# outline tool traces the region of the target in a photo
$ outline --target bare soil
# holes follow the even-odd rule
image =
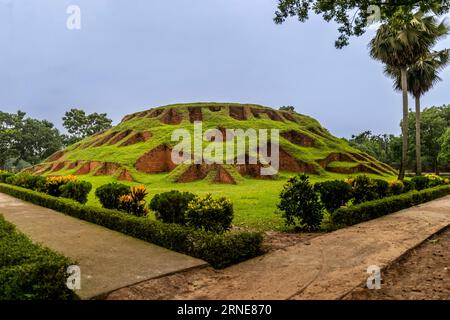
[[[352,291],[345,299],[362,300],[450,300],[450,227],[446,230],[434,236],[417,247],[401,258],[382,272],[382,284],[380,290],[370,290],[365,287],[361,287]]]

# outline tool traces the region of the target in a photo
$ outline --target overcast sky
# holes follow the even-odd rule
[[[381,64],[369,58],[367,45],[374,31],[360,38],[352,38],[350,46],[342,50],[334,49],[334,41],[338,35],[335,25],[326,23],[316,16],[305,24],[293,19],[280,26],[272,23],[277,0],[72,0],[0,0],[0,110],[14,112],[19,108],[33,117],[50,120],[60,127],[63,113],[72,107],[82,108],[89,112],[106,112],[116,123],[126,114],[165,104],[204,101],[255,103],[269,106],[294,105],[298,112],[315,117],[336,136],[347,137],[365,130],[371,130],[375,133],[400,133],[399,123],[401,116],[401,95],[393,91],[391,81],[383,76]],[[423,106],[450,104],[450,68],[441,74],[444,81],[423,98]],[[73,3],[81,8],[81,30],[68,30],[66,9]],[[441,42],[440,47],[450,47],[450,38]]]

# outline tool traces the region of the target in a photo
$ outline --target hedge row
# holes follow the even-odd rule
[[[20,199],[67,214],[74,217],[100,225],[105,227],[166,248],[205,260],[215,268],[222,268],[257,256],[262,253],[261,246],[263,238],[260,233],[251,233],[247,232],[237,233],[217,234],[173,224],[169,224],[127,214],[119,211],[83,205],[68,199],[58,198],[34,191],[15,186],[0,183],[0,191]]]
[[[61,255],[39,245],[35,244],[23,234],[18,232],[12,224],[4,220],[3,216],[0,215],[0,300],[26,300],[37,299],[42,300],[65,299],[73,299],[77,298],[74,292],[68,289],[66,285],[67,275],[66,271],[68,266],[74,264],[68,259]]]
[[[404,194],[367,202],[361,204],[348,207],[343,207],[334,211],[331,215],[331,221],[335,229],[353,225],[383,216],[391,213],[439,198],[450,194],[450,185],[446,185],[420,191],[414,191]]]

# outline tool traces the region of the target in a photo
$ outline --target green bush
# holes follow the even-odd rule
[[[171,191],[155,195],[152,199],[149,204],[149,208],[154,211],[157,219],[162,221],[166,223],[175,223],[179,224],[184,225],[186,224],[185,213],[189,202],[195,198],[195,195],[189,192],[181,192],[174,190]]]
[[[174,224],[168,224],[158,221],[153,221],[147,218],[138,217],[119,211],[82,205],[70,199],[52,197],[52,196],[10,185],[0,184],[0,191],[23,200],[55,210],[86,221],[91,222],[122,233],[172,250],[205,260],[216,268],[222,268],[257,256],[262,253],[261,244],[263,236],[259,233],[252,233],[248,232],[217,234]]]
[[[0,300],[44,300],[77,299],[75,293],[67,288],[66,283],[68,274],[66,272],[68,266],[75,264],[61,255],[39,245],[33,243],[24,235],[18,232],[13,225],[8,222],[0,215]]]
[[[204,197],[195,197],[188,205],[186,212],[186,221],[187,225],[194,228],[217,233],[223,233],[231,228],[233,217],[233,206],[230,200],[223,197],[217,199],[213,199],[211,194],[208,194]]]
[[[415,190],[415,187],[413,182],[409,180],[406,180],[406,179],[402,181],[404,186],[404,188],[403,192],[409,192]]]
[[[428,180],[428,187],[434,187],[439,186],[444,184],[444,178],[443,180],[440,176],[433,174],[428,174],[425,176]]]
[[[109,209],[119,209],[120,204],[119,197],[130,194],[130,187],[126,185],[117,183],[113,182],[115,183],[110,183],[97,188],[95,194],[104,208]]]
[[[399,195],[403,193],[405,189],[404,184],[403,182],[398,180],[399,181],[394,181],[390,182],[389,187],[389,193],[392,195]]]
[[[387,196],[389,192],[389,184],[387,181],[380,179],[373,179],[374,186],[374,190],[376,194],[376,198],[378,199],[383,198]]]
[[[14,176],[14,173],[5,171],[0,171],[0,183],[6,183],[8,178],[10,178]]]
[[[412,178],[411,181],[414,185],[415,189],[420,191],[429,187],[429,180],[427,177],[423,176],[416,176]]]
[[[450,186],[441,186],[436,188],[421,190],[423,191],[414,191],[400,195],[388,197],[383,199],[376,200],[353,206],[345,208],[341,208],[335,211],[331,215],[331,220],[335,229],[356,224],[362,222],[377,218],[407,208],[445,196],[450,194]]]
[[[36,175],[32,175],[28,173],[20,173],[9,177],[7,180],[8,183],[28,189],[38,191],[44,191],[45,189],[46,178],[41,176]]]
[[[282,212],[282,217],[284,218],[286,225],[298,226],[304,229],[311,230],[317,230],[320,226],[322,218],[322,205],[319,200],[318,194],[314,190],[313,186],[310,184],[308,176],[304,174],[290,178],[284,186],[280,196],[280,202],[277,206]]]
[[[92,189],[92,185],[90,182],[82,181],[73,181],[59,187],[61,193],[61,197],[72,199],[80,203],[84,204],[86,203],[88,199],[88,195]]]
[[[377,199],[378,195],[376,190],[377,186],[372,179],[365,175],[359,175],[353,180],[352,184],[352,188],[354,203],[357,204]]]
[[[351,187],[349,184],[341,180],[335,180],[331,181],[327,181],[314,184],[314,190],[320,194],[320,199],[323,204],[328,212],[332,212],[342,206],[345,206],[348,201],[352,198]]]

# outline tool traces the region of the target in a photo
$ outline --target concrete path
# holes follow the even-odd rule
[[[319,236],[307,242],[300,243],[282,250],[275,251],[264,256],[244,262],[221,271],[195,270],[145,282],[132,287],[116,291],[110,295],[108,299],[151,299],[162,295],[167,299],[335,299],[339,299],[368,279],[367,268],[373,264],[382,268],[393,262],[409,250],[415,247],[440,230],[450,225],[450,196],[447,197],[364,223]]]
[[[81,298],[92,298],[126,286],[132,285],[145,280],[200,266],[207,265],[204,261],[171,251],[166,249],[122,234],[57,212],[52,210],[34,205],[0,193],[0,212],[7,220],[16,225],[18,229],[27,235],[33,240],[40,243],[77,261],[82,274],[81,290],[77,292]]]

